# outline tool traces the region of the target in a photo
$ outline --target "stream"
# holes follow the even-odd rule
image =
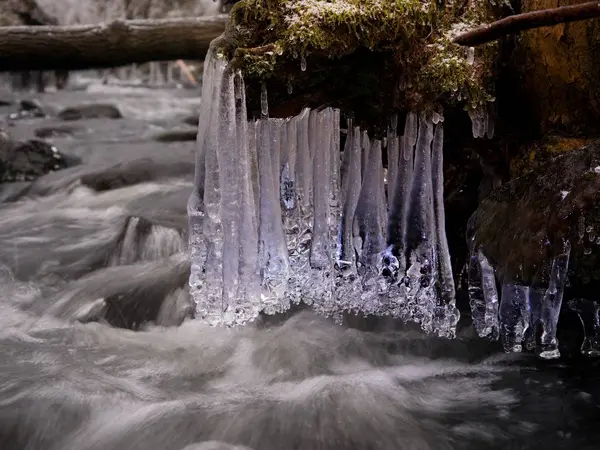
[[[107,85],[86,78],[73,90],[19,97],[37,99],[49,117],[13,120],[7,128],[14,139],[33,139],[38,129],[69,125],[69,132],[47,139],[63,153],[80,160],[81,164],[45,175],[35,181],[0,184],[0,448],[4,450],[201,450],[234,449],[273,450],[321,450],[580,449],[596,449],[600,440],[600,373],[594,361],[540,361],[530,354],[507,354],[471,333],[461,332],[451,341],[409,329],[386,328],[370,331],[337,324],[310,311],[300,310],[242,327],[212,327],[192,318],[195,309],[188,288],[190,266],[187,245],[187,203],[194,181],[195,141],[159,142],[154,137],[168,130],[191,130],[183,119],[199,112],[200,92],[193,90]],[[67,122],[55,118],[60,109],[85,103],[115,104],[124,117],[119,119],[96,118]],[[2,118],[16,111],[16,104],[0,106]]]

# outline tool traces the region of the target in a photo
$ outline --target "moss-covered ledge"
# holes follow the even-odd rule
[[[477,108],[493,100],[493,69],[498,44],[492,43],[473,50],[458,46],[450,41],[457,33],[494,19],[495,0],[454,0],[242,0],[231,10],[231,22],[219,46],[219,50],[235,61],[243,71],[247,82],[249,114],[255,116],[260,113],[260,91],[263,81],[267,84],[271,116],[286,116],[297,113],[302,107],[334,106],[353,113],[357,122],[371,127],[381,125],[393,110],[441,110],[446,106]]]

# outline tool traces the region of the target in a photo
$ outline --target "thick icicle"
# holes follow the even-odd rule
[[[237,178],[239,205],[238,215],[239,225],[239,265],[237,269],[239,273],[239,282],[237,295],[238,303],[244,305],[248,304],[252,306],[249,320],[253,319],[258,313],[261,306],[259,302],[260,296],[260,275],[258,271],[258,257],[257,253],[258,237],[258,223],[257,210],[258,202],[256,196],[258,190],[258,181],[251,175],[256,173],[255,168],[258,163],[256,152],[256,123],[252,123],[248,127],[247,118],[245,88],[242,75],[239,71],[236,75],[235,93],[236,103],[235,119],[236,123],[237,153],[234,160],[237,164]],[[250,148],[249,143],[251,134],[254,139],[254,149]]]
[[[434,328],[448,337],[454,337],[455,328],[459,318],[459,313],[455,306],[455,289],[449,249],[445,229],[445,213],[443,201],[443,126],[440,121],[435,127],[432,149],[432,179],[434,218],[436,253],[434,258],[437,263],[438,295],[440,301],[434,316]]]
[[[354,227],[360,238],[361,247],[357,249],[359,253],[359,266],[358,273],[362,276],[363,290],[361,312],[380,315],[384,312],[379,309],[379,302],[377,298],[379,289],[378,279],[381,272],[380,261],[385,242],[384,228],[381,222],[380,205],[384,201],[380,183],[383,173],[381,141],[376,140],[372,143],[360,193],[355,214],[355,223]]]
[[[600,357],[600,305],[593,300],[587,299],[573,299],[568,302],[568,306],[578,314],[584,329],[584,340],[581,347],[581,353],[590,357]]]
[[[494,340],[499,337],[498,308],[499,306],[494,269],[481,249],[473,251],[470,262],[469,273],[469,286],[468,286],[470,305],[474,327],[480,337],[486,337]]]
[[[361,133],[358,127],[352,129],[350,124],[344,152],[344,165],[347,169],[342,172],[342,195],[343,201],[339,229],[336,287],[337,309],[341,310],[357,311],[361,305],[360,299],[361,289],[357,271],[357,257],[354,245],[354,219],[361,189]]]
[[[296,126],[297,130],[297,140],[295,174],[295,203],[289,225],[286,229],[288,241],[288,251],[290,258],[290,264],[293,269],[293,275],[290,280],[289,298],[296,303],[303,301],[308,304],[312,304],[313,297],[310,290],[312,272],[310,268],[309,252],[313,236],[313,163],[310,147],[310,133],[315,131],[309,128],[311,111],[305,108],[297,118]]]
[[[566,283],[571,247],[569,242],[564,242],[562,251],[558,256],[554,258],[551,271],[549,285],[542,303],[541,312],[541,324],[542,328],[540,356],[545,359],[554,359],[560,357],[556,335],[558,321],[562,304],[562,300]]]
[[[399,139],[396,133],[397,131],[393,126],[388,127],[387,144],[388,170],[387,175],[387,192],[389,209],[391,209],[393,202],[393,195],[395,191],[395,185],[398,177],[399,157]]]
[[[282,205],[287,216],[287,212],[293,210],[295,202],[295,172],[297,152],[297,118],[294,117],[286,122],[286,142],[282,153],[281,162],[282,166],[281,173],[280,196]]]
[[[418,136],[415,153],[414,173],[409,198],[409,205],[407,243],[407,250],[409,257],[409,266],[407,270],[408,284],[408,291],[407,298],[409,319],[417,321],[427,333],[433,331],[433,320],[434,310],[439,301],[434,285],[437,275],[435,219],[434,218],[431,163],[431,147],[433,139],[433,125],[429,119],[420,118]]]
[[[222,313],[222,251],[223,239],[219,213],[220,195],[217,158],[219,142],[219,114],[221,99],[221,84],[227,63],[209,53],[204,71],[204,81],[203,92],[207,101],[201,104],[198,139],[198,150],[196,166],[196,188],[188,205],[191,228],[190,237],[190,249],[193,260],[190,281],[191,292],[197,305],[197,316],[211,324],[221,323]]]
[[[530,321],[529,296],[529,286],[526,286],[505,281],[502,286],[501,301],[499,311],[499,315],[501,338],[505,352],[521,352],[523,340]]]
[[[289,273],[289,265],[287,247],[283,229],[280,204],[278,196],[279,186],[275,181],[276,175],[272,172],[275,168],[272,162],[272,140],[271,131],[275,129],[271,120],[262,119],[257,126],[257,141],[260,201],[258,250],[259,254],[259,265],[262,277],[262,301],[264,310],[268,315],[286,310],[290,305],[285,300],[285,295]]]
[[[535,350],[537,346],[537,333],[541,318],[541,313],[543,301],[547,290],[535,287],[531,287],[529,291],[530,319],[529,327],[525,336],[525,346],[526,350],[531,351]]]
[[[400,152],[399,164],[389,209],[387,240],[387,247],[384,258],[384,264],[390,276],[397,282],[404,282],[407,260],[405,253],[406,245],[408,210],[410,191],[412,183],[413,171],[414,146],[416,142],[417,132],[417,116],[413,113],[409,113],[406,118],[404,136],[400,141],[402,145]],[[404,296],[400,292],[398,296]]]
[[[313,236],[310,251],[310,266],[312,270],[312,280],[313,286],[310,293],[314,296],[313,302],[316,309],[326,314],[330,312],[334,304],[334,288],[333,265],[335,254],[335,241],[336,235],[330,232],[335,231],[330,228],[331,214],[331,185],[330,180],[332,176],[332,155],[333,150],[332,139],[334,114],[332,109],[328,108],[316,115],[311,132],[314,147],[313,174],[314,179],[313,198],[314,211],[313,220]]]

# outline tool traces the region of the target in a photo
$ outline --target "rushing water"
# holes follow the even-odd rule
[[[27,195],[0,205],[0,449],[5,450],[157,450],[250,448],[255,450],[520,449],[596,449],[600,434],[594,422],[600,411],[600,379],[597,367],[542,363],[526,356],[505,355],[465,331],[451,341],[393,328],[370,332],[339,325],[305,311],[239,328],[209,327],[189,318],[193,314],[187,289],[186,204],[193,177],[194,143],[159,144],[148,138],[155,132],[174,125],[198,103],[182,101],[182,93],[127,89],[94,89],[78,93],[47,94],[41,101],[57,106],[102,98],[121,107],[126,118],[118,121],[91,120],[77,124],[82,128],[72,136],[54,140],[57,147],[82,159],[84,165],[47,175],[28,188]],[[31,135],[35,127],[51,125],[53,118],[19,122],[11,131],[18,136]],[[108,185],[111,189],[98,192],[89,187],[97,180],[122,180]],[[14,197],[18,187],[3,188],[2,198]],[[144,176],[132,176],[135,167],[143,167]]]

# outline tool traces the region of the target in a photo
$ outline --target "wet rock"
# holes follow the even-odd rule
[[[56,147],[45,142],[37,140],[31,140],[24,142],[18,142],[11,140],[7,132],[0,132],[0,182],[28,181],[50,172],[68,167],[70,162]]]
[[[81,184],[97,191],[106,191],[158,179],[164,177],[169,177],[194,173],[194,164],[191,162],[175,162],[171,164],[160,163],[148,158],[144,158],[117,164],[110,168],[82,176],[81,180]]]
[[[115,106],[111,104],[88,104],[86,105],[82,105],[70,107],[64,109],[58,113],[58,117],[66,121],[72,121],[76,120],[97,118],[118,119],[123,117],[119,109]]]
[[[9,120],[27,119],[36,118],[40,118],[47,117],[38,101],[32,100],[22,100],[19,104],[19,108],[17,112],[11,113],[8,117]]]
[[[192,115],[185,117],[182,122],[188,125],[196,127],[198,126],[199,118],[198,114],[192,114]]]
[[[501,278],[507,273],[528,285],[547,278],[552,259],[565,241],[571,242],[571,253],[566,297],[597,298],[596,287],[600,287],[600,186],[600,140],[587,146],[541,163],[537,169],[502,186],[481,202],[476,214],[476,245],[480,245]]]
[[[174,142],[195,141],[197,137],[198,129],[189,129],[187,130],[171,130],[160,133],[153,137],[154,140],[160,142]]]
[[[55,126],[36,128],[35,133],[36,137],[43,139],[49,138],[69,136],[82,129],[81,127],[72,126],[68,125],[63,125],[59,126]]]

